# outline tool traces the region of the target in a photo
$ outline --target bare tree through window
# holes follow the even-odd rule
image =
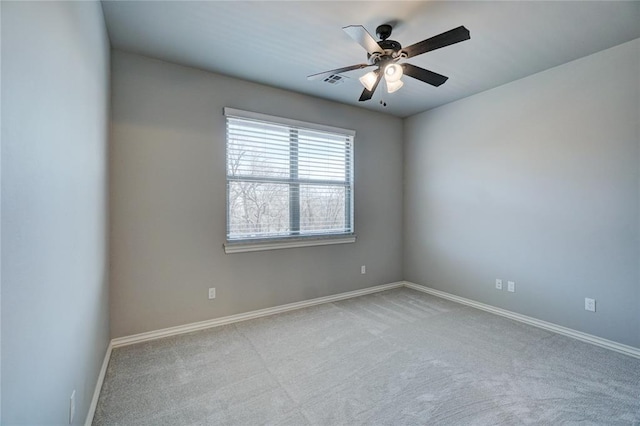
[[[227,154],[228,240],[252,239],[315,235],[347,234],[352,232],[352,136],[336,134],[241,118],[227,117]]]

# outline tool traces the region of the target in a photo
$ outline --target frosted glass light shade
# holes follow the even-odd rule
[[[403,82],[400,80],[395,81],[391,82],[387,80],[386,81],[387,89],[388,93],[392,93],[398,90],[403,86]]]
[[[367,90],[371,91],[373,88],[377,80],[377,74],[373,71],[371,71],[359,78],[359,80]]]
[[[385,67],[384,72],[384,76],[387,83],[392,83],[400,80],[403,74],[403,68],[398,64],[390,64]]]

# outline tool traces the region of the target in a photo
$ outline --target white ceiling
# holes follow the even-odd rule
[[[560,1],[552,2],[530,1],[410,1],[281,1],[132,1],[126,2],[102,1],[106,22],[113,47],[264,84],[405,117],[509,82],[628,41],[640,37],[640,1]],[[406,61],[450,77],[445,84],[437,88],[404,76],[405,86],[389,96],[381,85],[371,101],[358,102],[362,87],[357,78],[368,70],[353,71],[343,74],[350,78],[338,85],[305,79],[307,75],[366,61],[366,51],[340,29],[345,26],[361,24],[373,35],[378,24],[396,22],[391,38],[406,46],[461,25],[470,29],[470,40],[421,55]],[[382,98],[388,103],[385,108],[379,103]]]

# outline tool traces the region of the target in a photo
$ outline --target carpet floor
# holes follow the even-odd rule
[[[93,425],[256,425],[416,425],[575,424],[640,425],[640,360],[410,289],[402,288],[342,301],[330,303],[272,316],[114,349],[94,417]]]

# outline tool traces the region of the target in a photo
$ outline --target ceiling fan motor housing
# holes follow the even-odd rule
[[[378,43],[378,44],[382,49],[386,51],[386,50],[399,51],[402,47],[400,43],[396,41],[392,40],[383,40],[379,42]]]
[[[386,62],[396,60],[403,55],[401,51],[402,47],[400,43],[396,41],[392,40],[382,40],[377,43],[383,51],[382,53],[375,52],[372,54],[368,53],[367,56],[370,64],[378,64],[382,62]]]
[[[388,38],[392,32],[392,25],[384,24],[376,27],[376,33],[380,40],[376,43],[379,45],[383,52],[375,52],[367,54],[368,62],[373,65],[379,65],[392,61],[400,56],[402,47],[400,43],[394,40],[388,40]]]

